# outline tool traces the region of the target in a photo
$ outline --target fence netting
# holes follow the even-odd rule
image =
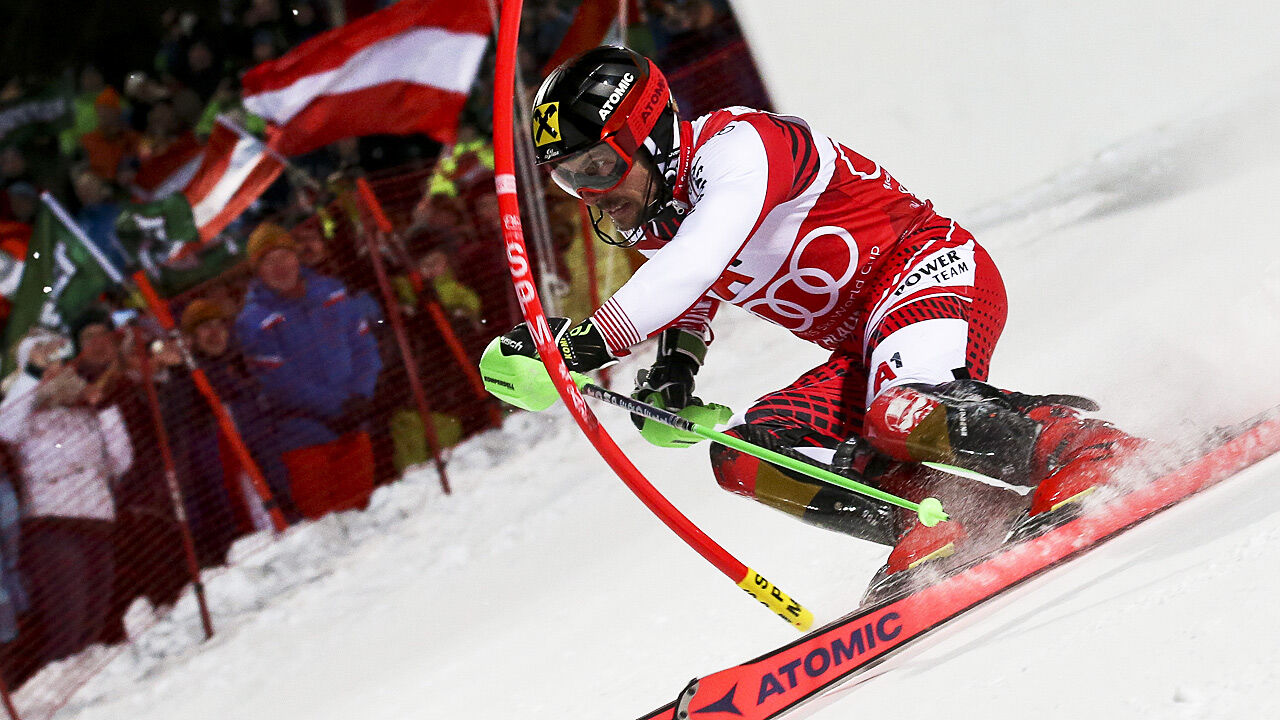
[[[449,448],[500,424],[512,410],[484,392],[475,367],[486,344],[522,320],[508,273],[494,185],[487,105],[491,70],[484,70],[455,143],[442,147],[424,138],[366,138],[348,141],[296,161],[257,203],[223,232],[228,260],[209,276],[175,289],[148,287],[129,277],[98,294],[73,323],[52,327],[36,322],[13,343],[0,409],[0,670],[6,711],[29,720],[52,716],[82,684],[185,594],[203,592],[202,578],[227,564],[233,545],[252,535],[265,543],[286,527],[365,508],[375,490],[420,467],[447,482]],[[622,2],[627,39],[663,66],[686,119],[721,106],[740,104],[770,109],[766,92],[732,14],[720,0]],[[577,201],[548,183],[542,188],[549,236],[532,248],[545,301],[562,315],[581,320],[629,278],[641,257],[597,242]],[[543,66],[560,46],[580,4],[575,2],[532,3],[525,35],[524,82],[536,89]],[[124,187],[77,164],[61,190],[78,219],[95,206],[97,184]],[[17,223],[24,190],[6,184]],[[203,632],[216,632],[218,616],[202,614]]]

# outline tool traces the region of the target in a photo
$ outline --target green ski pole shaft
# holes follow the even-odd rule
[[[949,519],[937,498],[928,498],[916,503],[818,467],[691,421],[674,413],[587,382],[579,382],[579,389],[583,394],[609,403],[632,413],[694,434],[782,467],[787,468],[824,482],[915,512],[923,524],[930,527]]]

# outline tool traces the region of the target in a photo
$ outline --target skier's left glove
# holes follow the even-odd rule
[[[482,378],[486,389],[497,397],[522,409],[540,411],[552,405],[558,397],[555,387],[538,357],[537,347],[527,323],[520,323],[507,333],[491,341],[483,354],[480,364]],[[570,329],[570,320],[566,318],[547,318],[553,339],[571,371],[583,372],[595,369],[616,361],[599,331],[589,319]]]
[[[694,333],[678,328],[667,328],[659,337],[657,356],[650,368],[637,372],[636,387],[632,397],[643,401],[661,405],[665,409],[676,411],[682,409],[694,401],[695,376],[705,360],[708,345],[701,337]],[[655,394],[661,396],[661,403],[653,403],[652,398]],[[633,422],[640,426],[642,419],[633,415]]]
[[[667,448],[681,448],[696,444],[704,438],[699,434],[676,428],[661,422],[632,414],[632,421],[640,430],[642,437],[655,446]],[[705,403],[694,396],[689,404],[674,413],[696,425],[711,429],[718,425],[729,421],[734,413],[729,407],[714,403]],[[664,410],[661,394],[654,393],[649,396],[649,403]]]
[[[693,395],[696,374],[705,359],[707,346],[700,336],[679,328],[669,328],[660,335],[657,356],[651,368],[637,372],[636,388],[631,397],[664,409],[670,410],[697,424],[712,427],[728,420],[733,412],[724,405],[707,404]],[[646,440],[659,447],[686,447],[700,441],[702,437],[632,413],[631,419]]]

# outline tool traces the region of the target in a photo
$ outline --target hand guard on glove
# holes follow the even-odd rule
[[[507,333],[491,341],[481,358],[480,367],[483,381],[487,390],[504,401],[526,410],[539,411],[551,406],[558,398],[558,393],[539,358],[536,344],[527,323],[520,323]],[[609,351],[602,335],[589,318],[570,330],[570,320],[566,318],[547,318],[548,324],[553,339],[571,371],[582,372],[598,368],[616,361]]]

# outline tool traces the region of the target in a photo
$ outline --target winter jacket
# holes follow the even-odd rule
[[[196,352],[196,359],[224,406],[228,408],[239,432],[277,501],[288,518],[294,512],[286,470],[281,460],[282,450],[278,422],[282,415],[264,395],[258,379],[250,373],[241,353],[233,348],[218,358]],[[165,386],[167,417],[172,417],[171,423],[184,423],[185,431],[174,435],[175,453],[187,468],[180,472],[180,480],[185,476],[194,488],[211,487],[222,482],[226,450],[217,421],[189,375],[181,369],[172,369]],[[206,508],[193,509],[191,499],[195,494],[186,491],[183,496],[188,498],[188,517],[192,518]],[[212,508],[210,515],[217,515],[221,510]],[[231,464],[238,468],[239,460],[232,460]]]
[[[0,404],[0,438],[10,444],[21,473],[21,491],[24,517],[82,518],[109,521],[115,520],[115,505],[111,488],[112,482],[128,470],[133,460],[133,452],[120,410],[113,406],[100,411],[81,406],[37,407],[35,389],[39,381],[25,373]]]
[[[382,364],[367,313],[338,280],[302,269],[305,291],[300,298],[284,298],[256,280],[251,283],[244,308],[235,322],[236,337],[268,398],[286,415],[281,421],[281,433],[285,451],[330,442],[338,437],[331,426],[343,416],[343,403],[352,398],[371,398]]]

